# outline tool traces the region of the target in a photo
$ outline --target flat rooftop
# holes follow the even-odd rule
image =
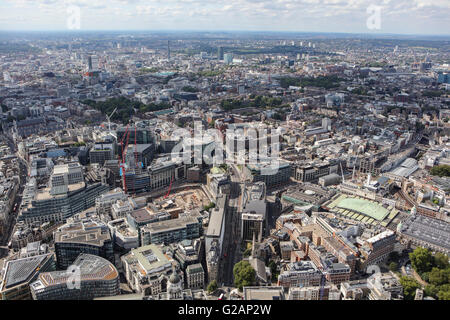
[[[374,219],[378,221],[382,221],[389,215],[390,211],[378,204],[365,199],[355,198],[345,198],[335,205],[338,208],[348,210],[359,213]]]

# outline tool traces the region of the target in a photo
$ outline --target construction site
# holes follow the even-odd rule
[[[206,206],[210,205],[211,201],[201,187],[192,187],[188,186],[171,192],[170,195],[164,195],[157,197],[153,199],[153,203],[161,205],[161,207],[169,206],[173,206],[187,210],[192,210],[197,209],[202,210]]]

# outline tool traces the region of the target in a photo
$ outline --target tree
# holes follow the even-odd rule
[[[271,259],[268,265],[268,267],[269,267],[271,271],[272,279],[276,279],[278,276],[277,264],[272,260]]]
[[[398,264],[395,262],[391,262],[389,265],[389,269],[394,272],[396,272],[398,269]]]
[[[235,286],[241,291],[244,286],[251,286],[255,284],[256,280],[256,272],[252,267],[248,261],[242,261],[238,262],[233,268],[234,282]]]
[[[406,276],[402,276],[400,279],[400,284],[402,285],[404,298],[406,300],[414,300],[416,291],[419,287],[420,289],[420,284],[414,279],[410,277]]]
[[[446,284],[439,287],[439,291],[437,294],[438,299],[441,300],[450,300],[450,284]]]
[[[211,293],[218,289],[218,285],[216,280],[213,280],[208,284],[207,289],[208,293]]]
[[[437,165],[439,166],[435,166],[430,170],[431,175],[433,175],[441,177],[445,176],[446,177],[450,176],[450,165]]]
[[[412,266],[417,273],[421,274],[427,272],[431,270],[433,265],[433,257],[431,253],[428,249],[420,247],[418,247],[411,253],[409,255],[411,262]]]
[[[448,279],[450,269],[441,269],[434,267],[428,275],[429,282],[434,285],[437,286],[443,285],[447,283],[448,283],[449,277]]]
[[[447,255],[443,253],[439,252],[437,252],[434,256],[434,263],[437,268],[442,269],[446,269],[450,267],[449,259]]]
[[[439,291],[439,288],[434,285],[430,285],[432,284],[426,286],[424,291],[425,295],[426,296],[430,296],[434,298],[437,298],[437,295]]]
[[[207,210],[206,211],[210,210],[210,209],[215,207],[215,203],[211,202],[207,205],[205,206],[204,206],[203,210]]]

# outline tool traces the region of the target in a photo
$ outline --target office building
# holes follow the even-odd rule
[[[7,261],[1,273],[0,292],[0,296],[1,300],[29,300],[33,298],[30,290],[30,284],[37,279],[41,272],[51,271],[55,270],[55,262],[53,253],[46,253],[17,259],[13,260]]]
[[[45,272],[40,274],[37,280],[30,285],[31,292],[34,300],[91,300],[95,298],[109,296],[114,296],[120,294],[119,281],[119,274],[115,266],[109,261],[99,256],[83,253],[77,257],[70,269],[62,271]],[[73,272],[72,268],[76,270],[79,277],[71,282],[69,279]]]
[[[73,263],[78,256],[82,253],[90,254],[100,256],[114,263],[113,242],[108,226],[96,218],[87,217],[85,218],[77,218],[70,221],[60,228],[54,233],[55,251],[58,269],[65,269]]]
[[[150,244],[168,244],[188,239],[194,239],[200,237],[202,233],[202,217],[199,212],[194,211],[189,214],[180,215],[178,218],[169,220],[151,223],[141,228],[140,232],[141,234],[141,245],[144,246]]]
[[[167,291],[169,278],[174,274],[181,278],[181,281],[184,282],[183,272],[175,267],[176,262],[164,253],[162,247],[151,244],[146,246],[141,247],[132,250],[127,254],[121,257],[123,268],[125,272],[125,277],[131,289],[146,296],[155,295]]]

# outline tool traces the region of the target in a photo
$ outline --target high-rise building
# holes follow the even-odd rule
[[[170,40],[168,40],[167,45],[168,55],[168,59],[169,61],[171,57],[170,48]]]
[[[226,64],[231,64],[233,61],[233,54],[231,53],[226,53],[228,54],[224,54],[224,59],[223,59]]]
[[[219,45],[218,50],[217,56],[218,60],[223,60],[224,58],[224,48],[220,46]]]

